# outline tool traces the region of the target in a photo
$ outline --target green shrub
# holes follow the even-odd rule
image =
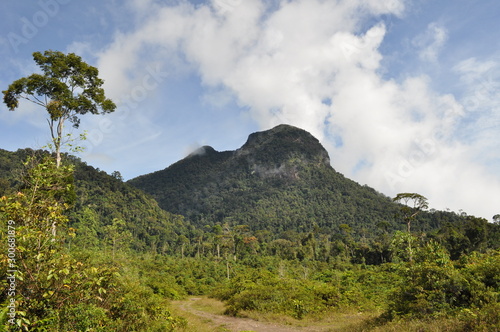
[[[480,309],[473,310],[465,309],[461,312],[459,316],[460,320],[464,322],[464,331],[479,331],[483,332],[500,331],[500,303],[495,303],[489,304]]]
[[[485,254],[474,254],[462,258],[456,266],[449,260],[438,244],[430,242],[416,251],[416,261],[399,265],[399,270],[403,277],[399,286],[393,294],[393,299],[387,312],[387,317],[405,316],[419,319],[434,316],[456,315],[458,313],[474,313],[482,308],[496,308],[500,298],[500,255],[496,252]],[[485,318],[488,322],[490,318]]]
[[[61,315],[65,318],[61,330],[68,331],[85,331],[100,332],[109,331],[110,326],[112,323],[104,309],[91,304],[84,303],[80,303],[63,311]]]

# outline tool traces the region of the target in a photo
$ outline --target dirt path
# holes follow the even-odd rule
[[[197,308],[200,303],[207,300],[200,297],[194,297],[183,301],[175,301],[171,304],[180,311],[194,315],[198,317],[207,324],[218,327],[216,331],[231,331],[238,332],[243,331],[266,332],[293,332],[297,331],[308,332],[316,332],[329,331],[324,327],[294,327],[276,323],[262,322],[247,318],[242,318],[232,317],[220,314],[216,314],[201,310]]]

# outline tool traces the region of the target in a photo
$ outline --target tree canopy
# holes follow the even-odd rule
[[[18,107],[21,98],[43,107],[49,115],[48,122],[56,156],[57,167],[60,165],[60,154],[64,124],[67,119],[77,128],[80,122],[79,115],[88,114],[100,114],[113,112],[117,107],[112,100],[106,98],[102,85],[104,81],[98,77],[98,69],[85,63],[80,56],[73,53],[65,54],[61,52],[48,50],[43,53],[37,52],[33,53],[34,60],[43,73],[35,73],[17,80],[10,84],[7,90],[3,91],[4,96],[3,101],[12,112]]]
[[[422,211],[427,209],[428,205],[427,198],[419,194],[415,193],[399,193],[393,200],[394,202],[403,203],[404,205],[401,209],[404,219],[407,223],[407,227],[408,233],[410,233],[411,225],[411,221]]]

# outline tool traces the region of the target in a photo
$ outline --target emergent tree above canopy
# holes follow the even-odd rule
[[[9,85],[8,89],[4,91],[4,102],[12,112],[19,106],[19,99],[25,99],[45,108],[49,115],[48,122],[56,156],[57,167],[60,165],[61,158],[60,153],[62,141],[64,124],[68,119],[77,129],[81,120],[77,117],[87,113],[96,114],[110,113],[116,109],[116,105],[111,100],[106,98],[102,86],[104,81],[98,77],[98,69],[82,61],[81,57],[73,53],[65,54],[61,52],[48,50],[43,53],[37,52],[33,53],[34,60],[41,69],[43,74],[35,73],[27,77],[20,78]]]

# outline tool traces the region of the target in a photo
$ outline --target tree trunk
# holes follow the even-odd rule
[[[59,168],[61,163],[60,147],[59,145],[56,149],[56,167]]]
[[[64,118],[60,117],[58,120],[57,124],[56,133],[54,131],[54,119],[49,120],[47,119],[50,128],[52,140],[54,145],[54,149],[56,154],[56,166],[58,169],[61,163],[61,154],[62,134],[64,126]]]
[[[61,163],[61,153],[62,135],[64,119],[61,117],[59,120],[57,128],[57,136],[55,145],[56,153],[56,166],[58,169]]]

